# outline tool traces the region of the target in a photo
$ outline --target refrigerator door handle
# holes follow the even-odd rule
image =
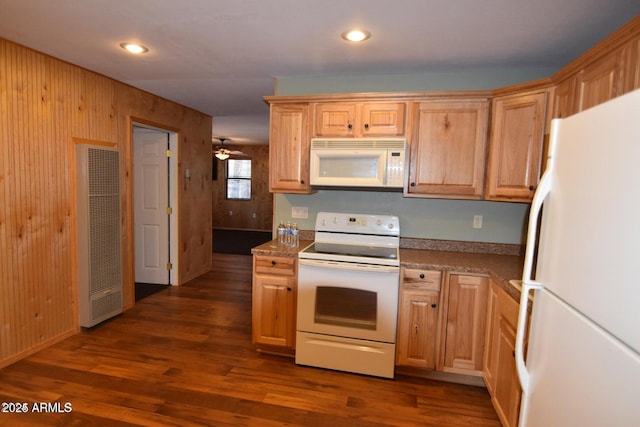
[[[525,364],[524,357],[524,344],[527,328],[529,293],[533,290],[544,288],[542,284],[532,279],[533,258],[535,250],[538,224],[538,221],[544,201],[550,192],[552,179],[551,171],[548,169],[543,175],[533,198],[530,212],[524,264],[522,286],[516,335],[516,349],[515,354],[517,374],[522,388],[523,394],[528,395],[529,389],[529,373]]]

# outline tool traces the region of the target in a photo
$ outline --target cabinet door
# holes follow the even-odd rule
[[[362,105],[362,121],[360,131],[363,136],[399,136],[404,135],[405,121],[405,103],[377,103],[366,103]]]
[[[624,85],[623,90],[625,94],[636,89],[640,88],[640,38],[638,38],[629,42],[629,43],[625,51],[625,58]]]
[[[412,109],[413,122],[415,127],[411,144],[411,150],[409,176],[409,185],[405,195],[433,197],[464,198],[481,199],[483,194],[484,185],[488,116],[488,101],[468,100],[470,101],[432,101],[413,104]]]
[[[501,288],[497,284],[491,283],[489,294],[487,312],[487,327],[483,377],[492,398],[492,402],[503,426],[517,426],[520,406],[521,391],[515,365],[515,338],[519,304]]]
[[[270,168],[269,173],[269,188],[271,192],[296,193],[310,193],[309,174],[310,139],[308,130],[309,122],[309,108],[307,104],[293,104],[289,105],[271,105],[270,128],[269,159]]]
[[[325,137],[358,137],[381,136],[400,136],[404,134],[405,129],[405,103],[383,102],[351,103],[320,103],[315,106],[315,118],[314,135]]]
[[[615,51],[586,67],[577,75],[578,83],[578,111],[582,111],[611,99],[621,94],[623,85],[622,74],[621,59],[624,54],[624,49]]]
[[[397,346],[397,360],[395,364],[419,367],[429,369],[436,369],[436,349],[438,314],[438,307],[440,294],[436,292],[402,291],[401,295]]]
[[[518,425],[518,420],[521,396],[521,390],[516,370],[515,359],[515,338],[516,334],[515,327],[504,316],[500,316],[498,339],[496,351],[497,361],[496,381],[493,393],[493,400],[494,406],[503,425],[509,427]]]
[[[483,379],[489,392],[493,397],[496,381],[496,372],[498,368],[497,348],[497,344],[499,333],[499,325],[498,288],[492,283],[489,289],[487,301],[487,310],[485,340],[485,346],[483,364]]]
[[[477,376],[482,376],[484,342],[485,338],[486,308],[489,283],[489,277],[455,274],[449,274],[448,279],[448,295],[445,334],[444,354],[442,360],[442,371]]]
[[[547,91],[497,98],[493,104],[493,116],[489,157],[487,175],[487,199],[511,201],[522,201],[526,202],[531,200],[540,177],[544,135],[546,121]]]
[[[577,113],[577,88],[576,90],[577,79],[575,75],[562,81],[556,88],[554,96],[554,103],[553,118],[565,118]]]
[[[352,103],[325,103],[321,104],[317,104],[315,110],[315,136],[338,137],[352,137],[356,135],[355,129],[356,115],[356,104]]]
[[[253,281],[253,304],[252,309],[253,339],[254,343],[283,347],[293,347],[295,338],[295,279],[287,276],[255,275]]]

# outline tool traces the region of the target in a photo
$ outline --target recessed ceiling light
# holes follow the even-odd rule
[[[349,30],[342,33],[342,38],[348,41],[353,42],[362,42],[370,38],[370,33],[366,31],[362,30],[356,30]]]
[[[121,43],[120,46],[124,49],[131,53],[138,54],[140,54],[148,52],[148,48],[142,45],[137,44],[133,43]]]

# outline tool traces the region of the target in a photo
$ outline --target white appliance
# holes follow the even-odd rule
[[[399,221],[397,216],[345,213],[319,212],[316,219],[316,236],[313,244],[299,252],[296,351],[295,361],[299,364],[390,378],[394,377],[396,331],[400,272],[399,251]]]
[[[318,187],[336,187],[398,189],[402,189],[405,175],[406,140],[401,138],[364,138],[336,139],[316,138],[311,140],[310,161],[310,185]]]
[[[640,285],[635,268],[639,260],[640,226],[640,89],[570,117],[552,122],[548,164],[532,203],[523,277],[523,288],[516,344],[516,364],[523,391],[519,426],[569,427],[640,426]],[[534,299],[527,345],[526,309],[527,295],[533,291]],[[532,274],[536,236],[539,240],[535,278]],[[537,222],[541,211],[541,227],[538,235]],[[529,345],[525,360],[524,348]]]
[[[123,312],[123,288],[121,226],[120,157],[118,148],[86,144],[76,144],[77,225],[78,241],[77,254],[78,282],[78,301],[79,323],[81,327],[91,327]]]

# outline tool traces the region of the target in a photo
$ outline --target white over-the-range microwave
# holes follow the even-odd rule
[[[386,189],[403,188],[405,175],[406,155],[406,138],[313,138],[311,142],[310,159],[310,186],[321,187],[379,188]]]

